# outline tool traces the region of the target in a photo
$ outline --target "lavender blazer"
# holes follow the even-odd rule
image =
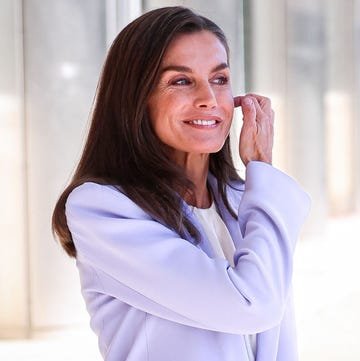
[[[80,273],[82,291],[91,319],[91,327],[98,336],[100,352],[106,361],[246,361],[248,356],[242,334],[257,334],[257,361],[297,361],[296,339],[291,289],[293,255],[300,228],[309,210],[309,198],[293,179],[271,166],[261,162],[250,162],[246,168],[246,182],[235,184],[227,189],[230,205],[238,211],[238,221],[231,217],[217,193],[216,180],[210,175],[209,180],[218,209],[229,230],[235,245],[234,268],[224,259],[216,258],[201,226],[191,213],[190,208],[184,203],[183,208],[201,232],[202,238],[200,244],[195,246],[191,238],[184,240],[173,230],[156,221],[124,194],[111,187],[88,182],[74,189],[68,198],[66,205],[66,217],[77,251],[77,266]]]

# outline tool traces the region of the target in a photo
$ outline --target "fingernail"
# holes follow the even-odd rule
[[[252,100],[250,98],[246,98],[243,100],[243,104],[246,106],[251,106],[252,104]]]

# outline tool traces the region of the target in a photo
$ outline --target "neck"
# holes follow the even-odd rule
[[[175,158],[175,161],[184,169],[186,174],[188,178],[194,185],[194,190],[183,195],[184,200],[190,205],[200,208],[209,208],[211,204],[211,198],[210,193],[207,187],[207,180],[209,168],[209,154],[191,154],[187,153],[180,156],[178,154]]]

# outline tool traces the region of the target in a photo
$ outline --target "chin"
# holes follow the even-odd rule
[[[224,144],[223,142],[222,144],[220,144],[209,146],[197,147],[192,151],[190,151],[194,153],[207,154],[216,153],[220,151],[222,148]]]

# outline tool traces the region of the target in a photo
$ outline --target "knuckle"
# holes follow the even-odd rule
[[[271,102],[270,98],[266,97],[263,97],[263,100],[264,106],[269,107],[271,107]]]
[[[263,113],[265,114],[261,114],[263,115],[259,116],[259,120],[264,123],[270,123],[271,121],[271,116],[267,114]]]

